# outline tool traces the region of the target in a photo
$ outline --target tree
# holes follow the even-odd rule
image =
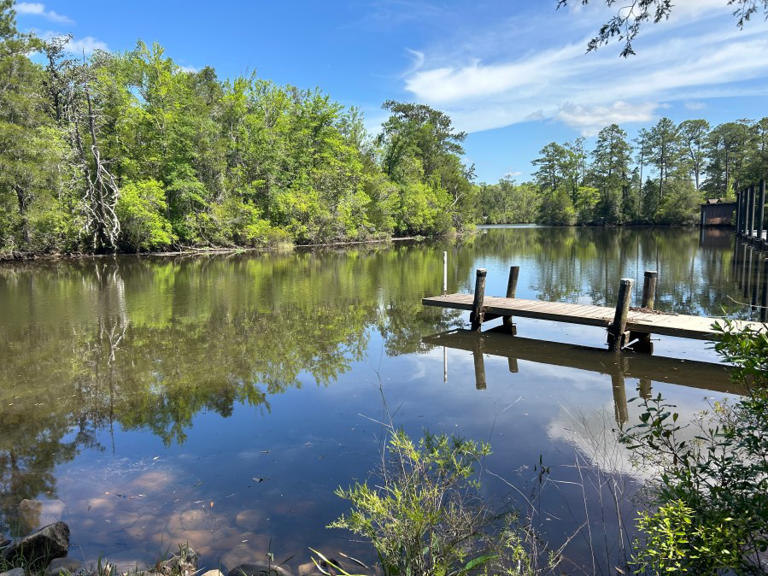
[[[649,162],[656,168],[658,175],[658,200],[660,204],[664,197],[664,186],[671,173],[679,166],[680,153],[678,131],[677,127],[669,118],[664,117],[652,128],[649,134],[648,146]]]
[[[629,184],[628,176],[631,153],[631,148],[628,142],[626,133],[616,124],[612,124],[598,133],[595,149],[592,154],[594,161],[592,167],[592,177],[600,195],[598,211],[598,216],[608,222],[617,222],[621,221],[623,198]]]
[[[721,123],[709,133],[707,140],[708,165],[707,169],[708,179],[706,186],[706,195],[710,198],[725,197],[733,194],[741,185],[744,176],[742,170],[745,165],[752,135],[750,127],[746,121]]]
[[[695,186],[698,191],[701,187],[700,177],[705,168],[706,159],[705,150],[706,139],[709,132],[710,126],[706,120],[701,119],[683,121],[678,127],[678,133],[681,141],[682,151],[694,180]]]
[[[655,24],[668,18],[675,5],[673,0],[631,0],[628,5],[620,4],[617,13],[601,26],[596,36],[588,42],[587,51],[593,51],[606,44],[615,38],[624,42],[624,46],[620,53],[623,58],[635,54],[632,46],[632,42],[638,34],[643,24],[652,20]],[[733,7],[733,15],[736,19],[738,28],[742,28],[761,7],[768,18],[768,0],[723,0],[726,5]],[[558,9],[574,3],[570,0],[557,0]],[[607,7],[613,7],[618,0],[604,0]],[[591,0],[577,0],[582,5],[588,5]]]

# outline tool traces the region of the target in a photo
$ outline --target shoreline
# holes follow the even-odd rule
[[[245,253],[258,253],[269,254],[290,252],[305,249],[345,247],[380,244],[390,244],[399,242],[433,240],[449,237],[450,236],[409,236],[385,238],[357,241],[342,241],[326,243],[298,244],[287,243],[264,247],[236,247],[186,248],[172,251],[126,252],[118,251],[106,253],[48,253],[0,255],[0,265],[15,263],[26,263],[40,261],[72,261],[131,256],[142,258],[189,256],[204,256],[227,255]]]

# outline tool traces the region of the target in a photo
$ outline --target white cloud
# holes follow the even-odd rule
[[[182,72],[189,73],[196,73],[200,71],[200,69],[196,67],[192,66],[180,66],[179,68]]]
[[[658,104],[651,102],[642,103],[637,105],[629,104],[623,101],[617,101],[610,105],[598,105],[590,106],[568,103],[563,104],[555,117],[572,127],[579,129],[584,136],[593,136],[602,128],[610,124],[639,123],[649,123],[653,118]]]
[[[109,51],[107,44],[90,36],[77,39],[72,39],[66,46],[65,50],[70,53],[76,55],[83,55],[88,56],[97,50]]]
[[[68,24],[74,23],[71,19],[52,10],[46,10],[45,5],[41,3],[19,2],[13,7],[17,14],[26,15],[40,16],[54,22]]]
[[[721,0],[683,0],[677,1],[670,22],[646,25],[636,44],[637,55],[626,60],[618,57],[619,46],[611,45],[585,55],[586,39],[595,32],[605,12],[586,10],[550,15],[540,23],[544,28],[516,29],[509,32],[506,41],[494,41],[494,47],[466,44],[458,51],[447,41],[445,47],[419,51],[418,65],[404,74],[404,87],[416,100],[439,108],[452,116],[457,127],[470,132],[496,128],[525,121],[545,119],[563,122],[589,136],[609,123],[648,123],[670,102],[691,103],[710,94],[733,96],[750,93],[768,93],[763,85],[768,81],[768,60],[763,56],[768,50],[768,25],[761,21],[752,22],[740,31]],[[552,34],[553,22],[559,27],[555,36],[546,40],[545,47],[537,49],[537,31]],[[499,35],[498,29],[487,33]]]

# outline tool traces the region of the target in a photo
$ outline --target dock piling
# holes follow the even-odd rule
[[[519,266],[511,266],[510,268],[506,293],[506,298],[516,298],[516,290],[519,274]],[[503,325],[509,333],[516,336],[516,327],[511,316],[503,316]]]
[[[642,296],[641,307],[645,309],[653,310],[655,305],[655,298],[658,275],[657,271],[645,271]],[[632,331],[629,340],[636,342],[632,345],[632,349],[637,352],[652,354],[653,350],[650,333]]]
[[[484,312],[483,308],[484,304],[485,288],[487,270],[483,268],[476,269],[476,276],[475,289],[471,315],[470,316],[471,328],[474,331],[479,331],[482,325],[484,318]]]
[[[611,351],[620,351],[623,346],[627,343],[626,326],[629,309],[633,280],[629,278],[623,278],[620,282],[618,297],[613,323],[609,327],[608,340],[608,344]]]

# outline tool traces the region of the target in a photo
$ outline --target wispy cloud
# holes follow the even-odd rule
[[[42,3],[18,2],[14,8],[17,14],[39,16],[44,18],[50,21],[65,24],[70,24],[74,23],[71,19],[52,10],[47,10],[44,4]]]
[[[110,51],[106,43],[90,36],[86,36],[87,37],[73,39],[66,45],[65,50],[70,53],[76,55],[83,55],[88,56],[97,50]]]
[[[496,53],[481,53],[468,44],[460,52],[436,49],[420,51],[419,65],[404,73],[404,86],[414,99],[438,107],[451,115],[459,129],[474,131],[496,128],[533,119],[559,120],[589,136],[608,123],[649,122],[666,102],[690,103],[705,92],[734,96],[755,90],[755,81],[768,80],[768,60],[764,56],[768,48],[768,24],[755,21],[739,32],[727,11],[723,14],[721,0],[679,0],[669,22],[646,26],[644,35],[637,43],[638,55],[629,59],[618,58],[616,46],[604,47],[596,53],[584,54],[586,40],[600,22],[600,18],[583,10],[549,16],[542,26],[558,25],[559,41],[547,40],[547,47],[536,49],[534,27],[509,40],[510,49],[505,51],[503,43],[496,43]]]

